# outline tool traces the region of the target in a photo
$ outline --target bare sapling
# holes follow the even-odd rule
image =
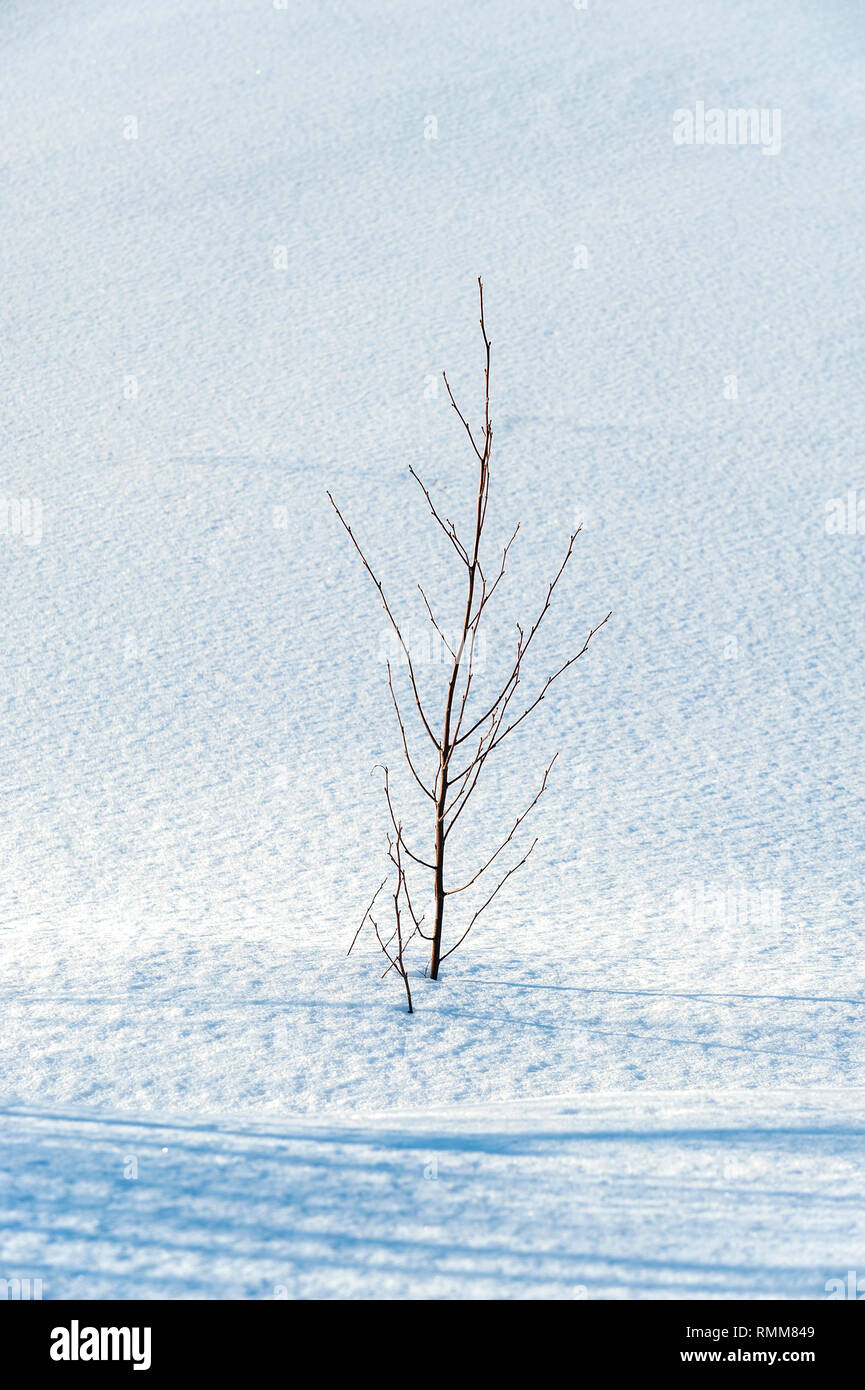
[[[554,594],[572,558],[581,524],[572,532],[532,624],[516,623],[515,647],[506,675],[496,683],[494,698],[480,699],[473,683],[479,635],[490,604],[504,576],[510,552],[520,528],[519,521],[490,566],[483,544],[490,490],[493,432],[490,410],[491,345],[485,326],[483,283],[479,277],[480,325],[484,349],[484,420],[479,432],[472,428],[455,400],[446,373],[442,373],[447,393],[475,456],[476,479],[470,536],[465,537],[436,504],[428,488],[411,465],[408,472],[423,494],[431,519],[448,540],[453,562],[464,574],[464,599],[455,636],[447,637],[421,584],[417,586],[425,612],[447,654],[436,698],[421,690],[415,655],[382,584],[329,490],[327,495],[377,591],[407,675],[407,696],[413,711],[411,729],[397,693],[391,661],[387,663],[388,690],[396,717],[407,773],[428,802],[428,847],[423,855],[408,847],[392,795],[389,768],[383,767],[383,786],[390,827],[387,837],[389,872],[376,891],[348,951],[369,921],[387,962],[382,975],[397,974],[403,982],[410,1013],[414,1009],[404,953],[416,936],[429,943],[428,977],[437,981],[442,962],[463,944],[476,922],[512,876],[526,863],[537,843],[537,837],[504,873],[496,873],[494,885],[444,950],[445,907],[448,900],[468,890],[496,866],[545,791],[556,754],[543,771],[534,795],[495,847],[463,881],[451,884],[445,874],[450,840],[476,790],[490,758],[543,701],[553,684],[585,654],[595,633],[608,622],[611,612],[590,629],[574,652],[549,673],[528,697],[515,698],[522,693],[525,658],[551,607]],[[431,921],[416,913],[409,887],[409,867],[413,876],[425,876],[428,889],[414,901],[431,901]],[[387,884],[391,887],[392,924],[385,933],[371,914]]]

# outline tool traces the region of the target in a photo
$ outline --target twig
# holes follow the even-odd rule
[[[386,875],[375,892],[363,916],[346,954],[349,956],[372,909],[379,894],[387,881]]]

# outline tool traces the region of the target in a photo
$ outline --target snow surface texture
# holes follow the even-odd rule
[[[319,1118],[332,1224],[377,1239],[358,1211],[361,1178],[342,1167],[345,1115],[443,1107],[442,1136],[463,1133],[462,1105],[472,1109],[483,1156],[456,1145],[452,1241],[494,1168],[496,1135],[535,1132],[538,1100],[601,1092],[626,1140],[601,1147],[620,1218],[560,1205],[598,1195],[580,1139],[500,1150],[515,1190],[495,1212],[519,1253],[525,1196],[558,1261],[482,1259],[424,1281],[417,1152],[371,1122],[370,1150],[397,1180],[410,1233],[387,1286],[413,1296],[563,1291],[573,1277],[594,1295],[651,1288],[657,1217],[627,1164],[641,1161],[646,1091],[738,1091],[736,1128],[762,1131],[734,1189],[715,1182],[705,1197],[725,1235],[676,1241],[659,1280],[667,1293],[813,1292],[815,1271],[851,1268],[852,1178],[825,1190],[824,1137],[765,1139],[778,1120],[773,1088],[813,1088],[840,1163],[863,1162],[850,1107],[863,1096],[864,534],[826,530],[833,498],[865,506],[862,446],[863,29],[855,6],[697,0],[681,5],[352,0],[276,7],[268,0],[6,2],[0,13],[3,224],[2,643],[2,1057],[0,1083],[20,1220],[34,1213],[34,1244],[2,1246],[0,1272],[44,1274],[48,1289],[111,1292],[257,1293],[296,1264],[305,1292],[369,1291],[348,1248],[294,1260],[285,1217],[244,1264],[239,1230],[273,1223],[302,1114]],[[414,581],[456,612],[457,590],[406,467],[411,463],[459,520],[473,483],[469,447],[436,379],[443,366],[470,418],[478,418],[482,387],[475,279],[483,272],[493,353],[493,534],[523,522],[487,644],[483,679],[492,682],[511,654],[514,619],[532,616],[573,524],[584,521],[574,564],[532,668],[539,682],[610,607],[615,616],[498,762],[453,872],[472,865],[527,800],[553,750],[561,753],[530,832],[542,840],[434,986],[417,977],[414,1020],[364,940],[346,965],[343,953],[383,869],[384,808],[372,765],[401,758],[385,685],[383,617],[324,496],[330,486],[415,630],[427,623]],[[98,1245],[104,1185],[117,1179],[118,1122],[63,1119],[84,1109],[117,1117],[223,1116],[163,1143],[178,1154],[134,1200],[207,1202],[217,1169],[190,1159],[189,1145],[224,1146],[209,1238],[226,1245],[225,1265],[166,1258],[151,1284],[146,1251],[119,1270],[107,1250],[149,1212],[113,1203]],[[674,113],[697,105],[781,110],[782,148],[673,145]],[[732,1141],[676,1141],[673,1122],[656,1175],[672,1194]],[[246,1181],[261,1158],[262,1205]],[[80,1164],[94,1183],[82,1208]]]
[[[865,1260],[865,1218],[861,1203],[862,1106],[850,1092],[608,1094],[493,1106],[315,1122],[307,1119],[269,1123],[199,1122],[21,1112],[7,1117],[0,1157],[10,1179],[4,1243],[20,1277],[34,1277],[51,1252],[43,1298],[319,1298],[323,1297],[528,1298],[817,1298]]]

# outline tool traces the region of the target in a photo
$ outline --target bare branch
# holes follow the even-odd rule
[[[520,522],[518,522],[510,538],[504,547],[498,575],[488,591],[482,571],[483,589],[482,597],[473,621],[473,626],[477,629],[482,613],[492,597],[498,585],[504,574],[509,551],[520,529]]]
[[[469,556],[467,550],[457,534],[454,524],[449,518],[442,518],[433,502],[429,491],[411,464],[408,471],[419,485],[425,496],[432,515],[450,541],[465,564],[469,565]]]
[[[329,489],[327,495],[338,517],[349,536],[367,571],[378,591],[384,608],[394,630],[407,661],[410,679],[416,706],[423,725],[432,742],[438,747],[438,742],[431,728],[421,702],[410,653],[385,595],[383,587],[366,558],[350,527],[342,515]]]
[[[585,653],[593,636],[606,624],[612,613],[608,612],[604,619],[593,628],[588,634],[581,649],[557,670],[547,678],[539,694],[515,721],[503,731],[493,742],[489,751],[498,746],[506,736],[521,723],[544,698],[550,686]]]
[[[467,766],[459,772],[451,775],[449,785],[453,787],[469,778],[470,774],[477,771],[479,766],[485,759],[484,742],[493,738],[497,728],[498,711],[494,715],[490,716],[493,720],[489,727],[480,736],[477,748]],[[462,795],[462,789],[460,789],[446,808],[446,814],[449,814]]]
[[[581,524],[570,537],[565,556],[554,578],[549,582],[546,597],[540,612],[525,640],[520,627],[520,638],[515,664],[502,690],[485,713],[461,736],[459,743],[468,738],[496,707],[504,696],[519,670],[522,661],[549,608],[554,591],[573,553],[574,543],[582,528]]]
[[[442,375],[453,407],[460,419],[468,435],[475,453],[480,461],[484,461],[485,453],[479,450],[470,427],[467,421],[460,410],[455,400],[448,381],[446,373],[443,371]]]
[[[420,583],[417,586],[425,605],[433,626],[452,657],[456,655],[435,618],[431,605]]]
[[[409,751],[405,729],[398,703],[393,686],[391,666],[389,661],[387,662],[388,684],[399,726],[403,744],[404,754],[410,770],[419,787],[430,800],[435,801],[433,793],[422,780],[416,770]]]
[[[376,928],[376,934],[384,952],[390,963],[384,974],[391,968],[395,967],[402,978],[406,993],[409,1014],[413,1013],[413,1005],[407,970],[404,963],[404,951],[406,946],[416,933],[417,927],[409,936],[408,941],[403,941],[400,901],[400,895],[405,889],[405,873],[401,858],[402,830],[401,824],[397,829],[395,842],[388,841],[389,856],[397,871],[397,883],[393,898],[397,947],[393,957],[383,944]]]
[[[538,842],[536,838],[522,859],[516,864],[511,867],[499,882],[496,887],[474,915],[465,931],[455,944],[440,957],[442,961],[455,951],[466,938],[480,915],[492,901],[510,877],[521,867],[525,864]]]
[[[495,851],[470,879],[459,887],[446,890],[447,895],[452,895],[466,890],[487,870],[512,839],[519,827],[537,803],[545,790],[550,771],[558,755],[556,752],[544,772],[540,788],[525,810],[517,817],[511,830]]]
[[[476,627],[469,623],[467,628],[471,630],[466,680],[453,733],[444,754],[444,764],[445,768],[449,767],[451,757],[456,748],[457,738],[464,716],[473,677],[474,663],[474,651],[477,633]]]
[[[353,938],[350,946],[346,954],[349,956],[372,909],[379,894],[387,881],[387,876],[386,876],[379,885],[374,894],[361,920],[361,922]]]
[[[385,779],[384,786],[386,800],[392,824],[395,832],[400,836],[403,848],[410,858],[423,867],[434,870],[435,866],[415,855],[408,847],[402,837],[401,824],[397,821],[392,802],[389,789],[389,771],[386,765],[378,764],[384,772]]]

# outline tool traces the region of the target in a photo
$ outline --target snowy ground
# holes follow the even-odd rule
[[[6,1],[0,12],[3,293],[0,574],[0,863],[0,1166],[12,1183],[0,1274],[43,1276],[48,1293],[336,1293],[673,1295],[818,1295],[827,1276],[865,1262],[861,1237],[863,1046],[865,533],[826,531],[833,498],[864,505],[862,36],[855,6],[700,0],[684,5],[344,0],[275,7],[270,0]],[[571,524],[586,523],[537,678],[611,607],[615,616],[495,773],[463,862],[490,843],[557,747],[561,756],[535,823],[540,845],[435,986],[417,978],[414,1020],[364,944],[346,965],[343,954],[379,873],[384,823],[372,764],[400,758],[384,680],[381,618],[324,497],[330,486],[417,627],[427,620],[407,595],[424,575],[444,607],[456,598],[405,471],[410,462],[460,515],[470,460],[435,376],[443,366],[471,415],[481,388],[474,277],[483,272],[493,349],[494,531],[524,521],[486,654],[490,681],[509,656],[513,620],[533,609]],[[673,111],[697,105],[781,109],[782,148],[673,146]],[[393,1178],[404,1234],[389,1234],[377,1184]],[[448,1176],[426,1184],[421,1170],[438,1134]],[[117,1175],[125,1151],[146,1155],[138,1185]],[[427,1190],[445,1194],[434,1236],[425,1237]]]
[[[21,1279],[49,1265],[44,1298],[616,1298],[822,1298],[828,1283],[865,1263],[865,1218],[861,1203],[862,1113],[857,1100],[844,1091],[793,1092],[604,1094],[540,1102],[346,1119],[326,1124],[299,1120],[262,1124],[14,1112],[5,1114],[2,1162],[12,1178],[3,1202],[5,1247]]]

